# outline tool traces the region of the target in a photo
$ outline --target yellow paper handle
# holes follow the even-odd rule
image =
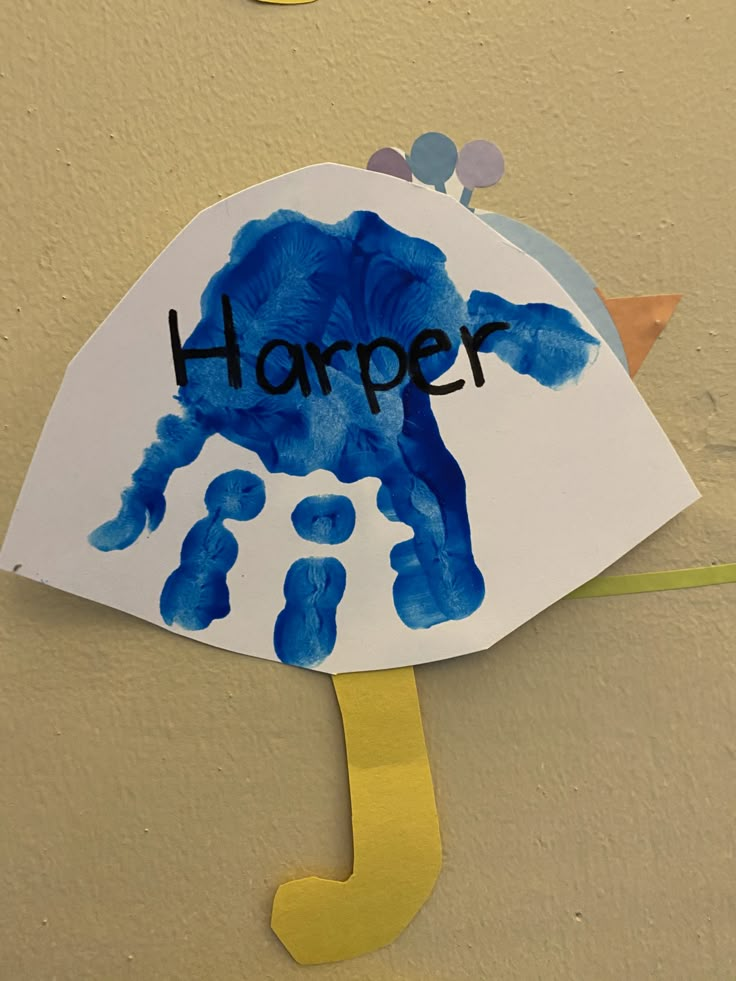
[[[286,883],[277,890],[273,906],[271,927],[295,960],[303,965],[339,961],[368,953],[393,942],[429,898],[442,866],[442,855],[439,826],[413,668],[409,667],[383,671],[351,673],[332,677],[344,724],[351,799],[354,852],[353,874],[344,882],[311,877]]]

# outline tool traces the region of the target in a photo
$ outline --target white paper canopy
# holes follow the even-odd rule
[[[384,175],[326,163],[283,176],[223,200],[196,217],[147,270],[71,363],[40,440],[3,548],[2,567],[228,650],[336,673],[416,664],[484,649],[601,571],[697,498],[697,492],[671,446],[616,357],[556,280],[541,265],[455,201]]]

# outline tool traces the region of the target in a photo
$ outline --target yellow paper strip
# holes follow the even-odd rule
[[[568,599],[611,596],[687,588],[736,582],[736,563],[678,570],[617,576],[601,576],[588,582],[568,595]]]
[[[383,671],[351,673],[332,677],[344,724],[351,799],[354,851],[353,873],[345,882],[310,877],[286,883],[277,890],[273,906],[271,927],[295,960],[303,965],[339,961],[371,952],[394,941],[429,898],[441,868],[442,854],[439,825],[413,669],[409,667]]]

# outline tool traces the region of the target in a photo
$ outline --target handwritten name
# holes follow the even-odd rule
[[[467,381],[463,378],[441,384],[430,383],[425,374],[423,362],[435,355],[451,351],[454,345],[446,330],[428,328],[418,332],[407,349],[393,338],[382,336],[367,343],[354,344],[346,340],[339,340],[324,348],[312,342],[301,344],[277,338],[268,341],[260,349],[255,362],[255,381],[264,392],[276,396],[288,394],[297,386],[304,397],[309,397],[315,389],[314,381],[325,397],[333,391],[328,370],[335,355],[353,353],[367,402],[373,414],[381,412],[378,393],[389,391],[402,383],[407,377],[422,391],[433,396],[448,395],[463,389]],[[183,348],[179,334],[177,310],[169,310],[169,327],[176,382],[180,387],[188,384],[187,361],[198,359],[222,358],[226,363],[228,385],[236,389],[242,388],[242,370],[241,357],[229,296],[222,295],[224,342],[222,346],[206,348]],[[481,387],[486,384],[479,353],[483,342],[493,333],[510,329],[506,322],[490,322],[471,332],[466,326],[460,326],[459,333],[475,386]],[[375,377],[375,355],[389,351],[396,361],[391,377]],[[269,360],[276,351],[285,352],[289,368],[281,377],[274,378],[273,365],[269,366]]]

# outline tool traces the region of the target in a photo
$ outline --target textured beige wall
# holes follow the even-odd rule
[[[348,873],[350,846],[342,738],[329,679],[207,649],[87,602],[6,575],[0,584],[0,978],[4,981],[317,979],[477,979],[732,981],[736,978],[736,688],[734,587],[559,604],[488,653],[418,670],[447,856],[442,878],[429,904],[394,947],[350,964],[303,970],[291,961],[267,927],[276,884],[297,872]],[[508,176],[477,203],[529,220],[570,248],[610,294],[682,290],[687,298],[639,377],[639,384],[700,486],[704,499],[620,563],[620,570],[643,571],[736,559],[735,248],[734,0],[320,0],[309,6],[276,7],[245,0],[8,0],[0,5],[2,462],[3,528],[66,363],[129,286],[191,216],[217,198],[280,172],[327,158],[361,166],[378,145],[405,145],[427,128],[446,130],[457,140],[494,138],[507,153]]]

